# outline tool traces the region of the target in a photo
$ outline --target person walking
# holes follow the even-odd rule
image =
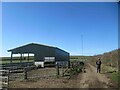
[[[101,63],[102,65],[100,58],[98,58],[97,62],[96,60],[97,69],[97,73],[100,73],[101,71]]]

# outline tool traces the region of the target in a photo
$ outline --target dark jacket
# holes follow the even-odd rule
[[[97,61],[96,63],[97,67],[100,67],[102,63],[100,62],[102,61]]]

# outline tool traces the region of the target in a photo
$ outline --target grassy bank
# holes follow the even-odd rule
[[[116,85],[120,84],[120,72],[118,72],[118,68],[113,67],[104,65],[102,65],[102,73],[105,73],[110,79],[112,84],[113,82],[114,86],[116,83]]]
[[[111,79],[112,81],[116,83],[120,84],[120,72],[114,72],[113,74],[112,72]]]

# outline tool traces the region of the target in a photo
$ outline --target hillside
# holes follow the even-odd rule
[[[103,53],[103,54],[92,56],[70,56],[70,60],[80,60],[85,59],[83,60],[88,60],[88,62],[90,62],[94,65],[97,59],[100,58],[103,64],[107,65],[108,66],[116,67],[117,69],[118,63],[118,49],[111,51]],[[120,50],[120,49],[119,48],[119,50]]]
[[[107,65],[109,66],[116,67],[117,69],[118,65],[118,49],[108,52],[105,52],[104,54],[93,56],[94,59],[101,58],[102,62]],[[120,49],[119,48],[119,50],[120,50]]]

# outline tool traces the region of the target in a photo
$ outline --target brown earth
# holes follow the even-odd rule
[[[81,74],[79,84],[80,88],[108,88],[109,80],[104,74],[100,73],[96,73],[96,68],[90,64],[87,64],[86,67],[86,73],[82,73],[82,76]]]
[[[69,79],[65,77],[63,77],[57,78],[56,76],[52,77],[44,78],[35,80],[31,80],[23,81],[25,80],[19,81],[10,81],[10,85],[8,85],[12,88],[109,88],[110,79],[106,77],[107,76],[103,73],[96,73],[96,68],[92,65],[88,63],[85,65],[85,69],[86,73],[83,72],[76,76],[74,76],[74,78]]]

